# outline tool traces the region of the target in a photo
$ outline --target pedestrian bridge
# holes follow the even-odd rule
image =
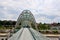
[[[21,27],[21,29],[16,33],[11,36],[8,40],[51,40],[49,38],[45,37],[40,33],[37,31],[38,30],[35,19],[31,12],[28,10],[24,10],[20,15],[18,18],[16,25],[16,27]],[[36,29],[37,30],[35,30],[35,29]]]
[[[11,40],[49,40],[49,38],[43,36],[42,34],[31,28],[22,28],[10,38],[8,39]]]

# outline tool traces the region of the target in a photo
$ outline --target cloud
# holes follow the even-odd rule
[[[60,0],[0,0],[0,20],[5,20],[3,19],[12,20],[17,20],[18,17],[21,12],[26,9],[30,10],[33,14],[37,22],[40,22],[45,23],[43,22],[47,23],[58,22],[60,22]],[[57,19],[58,19],[58,20],[57,21]]]
[[[60,22],[60,16],[55,16],[57,17],[51,16],[52,17],[46,16],[39,16],[38,14],[38,17],[35,17],[37,23],[41,23],[39,22],[46,23],[54,23],[52,22],[56,23]]]
[[[52,23],[51,19],[49,19],[45,17],[41,17],[37,19],[37,23],[41,23],[39,22],[46,23]]]

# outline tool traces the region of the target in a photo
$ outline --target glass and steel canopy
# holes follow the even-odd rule
[[[24,10],[20,15],[17,20],[16,27],[21,27],[21,29],[7,40],[51,40],[49,38],[45,37],[40,33],[32,28],[33,27],[35,26],[35,28],[37,28],[36,25],[36,22],[33,15],[32,14],[29,10]],[[32,26],[32,25],[33,25],[34,26]]]
[[[32,13],[30,12],[32,11],[27,10],[26,10],[22,11],[22,12],[18,18],[16,25],[16,27],[21,27],[28,26],[32,27],[32,23],[35,27],[36,26],[36,22]],[[22,25],[19,25],[20,24]]]

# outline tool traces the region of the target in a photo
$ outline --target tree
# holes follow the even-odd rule
[[[46,24],[44,23],[45,24],[39,23],[38,25],[38,29],[41,30],[46,30],[51,28]]]
[[[16,23],[16,21],[14,21],[13,20],[12,25],[15,25]]]

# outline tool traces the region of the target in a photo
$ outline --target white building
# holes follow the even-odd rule
[[[9,40],[7,39],[11,36],[10,29],[6,29],[8,30],[0,30],[0,40]]]

